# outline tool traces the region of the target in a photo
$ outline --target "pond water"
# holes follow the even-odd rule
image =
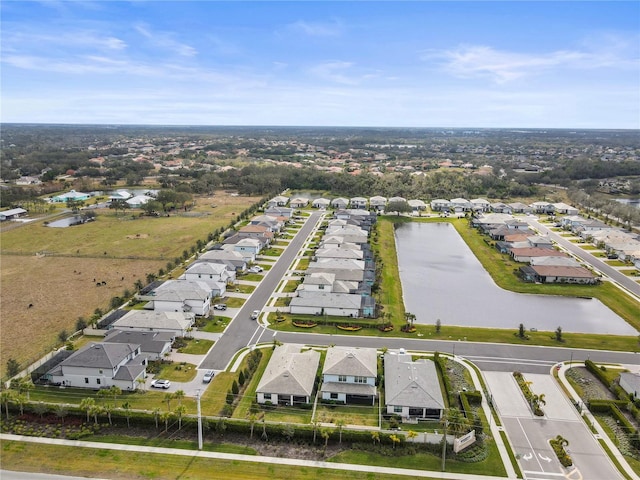
[[[560,325],[564,332],[598,333],[607,334],[637,335],[637,331],[597,299],[583,299],[536,295],[521,294],[504,290],[497,286],[452,225],[445,223],[407,223],[399,225],[396,231],[396,240],[400,273],[406,310],[417,315],[416,323],[435,324],[439,318],[443,326],[450,325],[516,329],[521,322],[528,329],[555,331]]]

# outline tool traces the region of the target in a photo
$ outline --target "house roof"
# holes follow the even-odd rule
[[[111,370],[120,364],[135,352],[140,346],[139,344],[119,343],[113,343],[103,342],[101,343],[92,343],[80,349],[62,362],[61,366],[71,366],[97,368],[102,368]]]
[[[622,372],[620,375],[620,380],[624,380],[625,383],[633,388],[632,392],[626,392],[629,393],[640,391],[640,375],[635,373],[627,372]]]
[[[303,295],[291,298],[290,307],[308,307],[325,308],[360,309],[362,302],[362,296],[358,294],[336,293],[321,291],[317,291],[303,290]]]
[[[304,284],[313,285],[332,285],[335,280],[335,274],[324,272],[318,272],[310,274],[304,277]]]
[[[365,266],[365,262],[361,260],[349,259],[324,258],[320,258],[315,261],[310,263],[309,268],[322,268],[336,270],[344,269],[351,270],[364,270]]]
[[[579,266],[544,265],[530,266],[539,276],[543,276],[571,278],[595,278],[595,276],[586,268]]]
[[[134,331],[110,330],[105,338],[105,342],[118,343],[139,344],[142,353],[154,353],[159,354],[166,350],[167,344],[171,344],[176,335],[170,332],[152,332]]]
[[[256,391],[261,392],[305,396],[310,396],[313,391],[314,382],[320,359],[320,353],[314,350],[308,350],[300,353],[300,347],[292,344],[286,344],[276,347],[258,385]]]
[[[567,267],[580,266],[580,263],[572,257],[546,256],[548,257],[536,257],[531,259],[530,264],[533,266],[563,266]]]
[[[320,389],[321,392],[337,392],[352,395],[366,395],[375,396],[377,392],[375,385],[343,382],[323,382]]]
[[[209,250],[201,255],[198,260],[200,261],[215,260],[226,260],[239,262],[246,263],[241,253],[231,250],[232,251],[224,250]]]
[[[377,377],[377,349],[334,346],[327,349],[323,371],[323,375],[342,375],[372,377]]]
[[[112,324],[113,328],[119,329],[138,328],[164,330],[173,330],[180,331],[185,330],[193,325],[196,316],[190,312],[172,312],[160,311],[138,310],[131,310],[121,318],[117,320]]]
[[[220,275],[227,271],[225,266],[221,264],[209,262],[197,262],[187,269],[185,273],[192,274],[218,275]]]
[[[568,256],[563,252],[559,251],[552,248],[536,247],[527,247],[523,248],[511,248],[510,251],[513,256],[526,257],[540,257],[547,256],[545,257],[554,256]]]
[[[417,199],[412,199],[407,202],[411,207],[426,207],[426,205],[424,201]]]
[[[385,389],[385,401],[387,405],[396,405],[434,409],[444,409],[445,406],[435,365],[432,360],[422,359],[414,362],[409,354],[397,354],[389,352],[384,355]]]
[[[351,259],[362,260],[364,255],[363,251],[359,249],[328,248],[322,248],[314,251],[314,256],[318,258],[333,258],[340,259],[338,258]]]

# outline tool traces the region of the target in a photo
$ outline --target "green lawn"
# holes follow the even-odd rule
[[[334,423],[338,420],[343,420],[348,425],[356,425],[374,427],[378,427],[379,423],[379,405],[377,401],[375,405],[326,405],[318,402],[315,419],[322,423]]]
[[[295,292],[297,287],[299,286],[301,282],[297,280],[288,280],[282,292],[289,293]]]
[[[238,461],[210,459],[194,456],[163,455],[140,452],[114,451],[52,445],[5,441],[2,445],[2,465],[4,469],[36,472],[41,471],[53,474],[64,474],[87,477],[95,475],[97,466],[99,466],[100,476],[117,480],[139,480],[148,479],[163,480],[212,478],[212,472],[224,472],[224,478],[230,480],[253,480],[257,478],[268,478],[294,480],[358,480],[363,478],[362,472],[270,464],[238,462]],[[406,479],[416,478],[411,476],[394,476],[370,473],[365,475],[368,480],[383,480],[391,478]],[[33,462],[34,457],[38,459],[37,463]]]
[[[246,299],[237,297],[225,297],[224,302],[227,306],[229,308],[238,308],[242,306],[245,303]]]
[[[310,259],[308,258],[303,258],[301,259],[300,259],[296,266],[296,270],[307,270],[309,266],[310,262]]]
[[[207,324],[203,327],[199,327],[198,330],[210,333],[219,333],[223,332],[226,327],[231,320],[231,317],[221,316],[215,315],[215,319],[207,322]]]
[[[280,256],[283,252],[284,251],[283,249],[275,248],[269,248],[263,251],[259,254],[266,256],[272,257],[276,257]]]
[[[252,285],[238,284],[228,290],[231,292],[242,293],[252,293],[255,289],[256,287]]]
[[[188,382],[194,379],[197,373],[196,366],[185,362],[178,363],[174,363],[168,364],[163,364],[160,371],[156,376],[156,378],[161,378],[177,382]],[[214,343],[205,340],[201,340],[204,342]]]
[[[252,274],[241,275],[243,276],[238,276],[238,280],[257,281],[261,281],[263,277],[263,275],[250,273]],[[264,266],[262,267],[266,270],[268,269]],[[268,266],[266,266],[270,269],[272,267]]]
[[[185,339],[187,345],[177,350],[180,353],[199,355],[205,355],[213,345],[215,343],[211,340],[192,338]]]

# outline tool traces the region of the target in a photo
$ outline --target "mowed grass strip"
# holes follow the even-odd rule
[[[193,479],[212,479],[215,472],[224,472],[224,478],[230,480],[253,480],[257,478],[285,478],[289,480],[356,480],[363,478],[363,472],[357,472],[309,467],[244,462],[197,457],[197,452],[192,456],[153,454],[145,452],[116,451],[101,449],[70,447],[9,441],[2,441],[2,463],[4,469],[31,472],[45,472],[53,474],[65,474],[84,477],[90,477],[96,475],[96,466],[99,465],[100,476],[116,480],[147,480],[151,478],[158,480]],[[367,480],[406,479],[416,478],[409,475],[395,475],[366,473]],[[33,461],[34,457],[38,459],[37,466]]]

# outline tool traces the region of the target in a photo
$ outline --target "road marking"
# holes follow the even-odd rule
[[[258,326],[250,338],[246,346],[248,347],[253,344],[255,344],[258,342],[253,342],[253,339],[260,330],[264,331],[263,327],[259,326]]]
[[[552,361],[542,360],[520,359],[498,357],[470,356],[462,355],[464,358],[475,361],[478,361],[486,363],[494,363],[517,364],[527,365],[548,366],[552,366],[558,362]]]
[[[538,455],[540,458],[548,463],[552,462],[551,461],[551,458],[543,456],[541,453],[538,453]]]
[[[523,427],[519,418],[517,418],[518,425],[519,425],[524,436],[531,450],[531,451],[535,452],[535,450],[529,440],[525,430]],[[542,465],[539,460],[535,457],[539,467],[542,472],[537,472],[539,473],[543,473],[544,469]]]
[[[544,475],[545,478],[550,476],[561,477],[565,477],[567,476],[563,473],[546,472],[536,471],[525,471],[527,470],[523,471],[523,472],[528,480],[532,478],[528,475]]]
[[[530,452],[522,456],[523,459],[529,461],[527,460],[531,460],[533,458],[533,454]]]

